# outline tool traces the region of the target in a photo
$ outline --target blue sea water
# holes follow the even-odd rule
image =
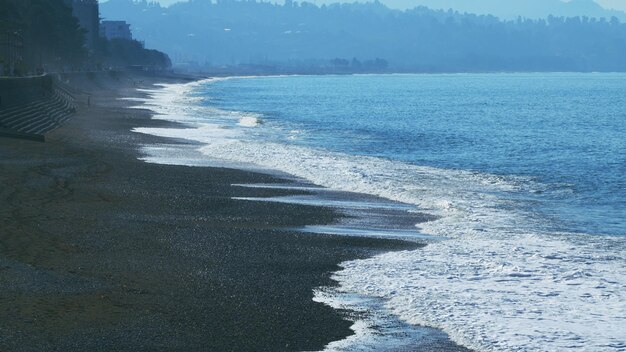
[[[202,96],[207,98],[206,103],[227,110],[260,113],[269,131],[262,136],[274,142],[320,148],[350,154],[380,157],[421,165],[477,171],[500,175],[527,175],[545,186],[523,196],[536,200],[538,208],[554,221],[558,229],[585,233],[626,235],[626,74],[486,74],[475,75],[318,76],[310,77],[256,78],[223,81],[213,85]],[[292,130],[302,131],[298,138],[289,138]]]
[[[434,220],[416,225],[415,232],[442,238],[417,251],[383,254],[370,259],[344,263],[334,277],[340,286],[316,291],[316,300],[343,309],[379,311],[376,322],[355,324],[356,337],[329,345],[328,350],[377,350],[406,340],[406,334],[396,339],[374,329],[383,317],[393,317],[408,324],[434,327],[445,331],[455,342],[479,351],[626,351],[626,148],[626,74],[535,73],[521,74],[379,75],[256,77],[211,80],[184,86],[169,86],[153,92],[146,103],[163,118],[188,124],[187,128],[169,129],[139,128],[137,132],[195,140],[202,145],[196,149],[215,164],[251,165],[282,171],[330,189],[366,194],[408,204],[420,212],[432,214]],[[145,146],[146,161],[185,164],[189,161],[163,146]],[[358,304],[373,299],[383,301],[367,308]]]

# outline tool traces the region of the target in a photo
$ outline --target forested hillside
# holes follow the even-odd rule
[[[603,17],[607,18],[616,17],[623,21],[626,20],[626,12],[604,8],[597,3],[600,1],[588,0],[575,0],[566,2],[561,0],[378,0],[390,8],[409,9],[419,6],[424,6],[434,9],[452,9],[462,12],[481,14],[490,14],[503,19],[515,19],[519,16],[533,19],[546,18],[551,15],[568,17],[583,16],[599,18]],[[316,0],[317,5],[341,2],[354,2],[350,0]],[[280,4],[282,0],[275,0]],[[360,0],[363,2],[368,0]]]
[[[258,65],[267,67],[316,68],[338,65],[340,70],[352,70],[351,64],[346,67],[345,61],[357,63],[357,68],[363,68],[362,62],[387,62],[385,70],[398,71],[600,71],[626,71],[626,26],[616,18],[610,19],[550,17],[544,20],[519,19],[514,21],[502,21],[495,17],[456,13],[451,11],[436,11],[421,7],[406,11],[392,10],[379,3],[331,5],[319,7],[309,3],[288,2],[285,6],[252,1],[223,1],[195,0],[176,4],[166,8],[146,1],[111,0],[101,6],[105,17],[120,17],[133,24],[135,32],[150,45],[171,55],[178,62],[194,61],[201,65],[213,66],[228,65]]]

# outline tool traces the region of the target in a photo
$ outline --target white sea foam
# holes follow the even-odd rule
[[[159,129],[137,129],[138,132],[192,139],[204,143],[200,150],[208,157],[283,171],[331,189],[375,195],[417,206],[438,216],[438,220],[419,225],[422,233],[448,238],[431,244],[420,250],[383,254],[370,259],[342,263],[343,269],[334,275],[341,285],[334,291],[319,291],[316,300],[361,310],[359,303],[348,301],[337,303],[343,297],[354,294],[383,299],[386,309],[410,324],[441,328],[458,343],[480,351],[557,351],[573,349],[584,351],[626,351],[626,245],[624,238],[616,237],[549,233],[545,219],[529,210],[516,194],[542,188],[530,179],[494,176],[472,172],[424,167],[378,158],[349,155],[304,147],[244,139],[241,134],[246,130],[229,131],[219,128],[222,119],[235,119],[242,114],[185,106],[185,94],[168,87],[154,106],[163,118],[209,125],[205,133],[198,129],[163,130]],[[330,345],[328,350],[347,349],[354,337],[343,342]],[[368,322],[355,323],[360,335],[368,333]]]
[[[246,114],[242,115],[239,121],[238,125],[244,127],[255,127],[262,123],[262,121],[259,115],[253,114]]]

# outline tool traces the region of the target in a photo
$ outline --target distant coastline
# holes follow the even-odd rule
[[[282,73],[401,72],[475,72],[626,71],[626,51],[620,44],[626,30],[626,25],[616,18],[553,15],[540,18],[522,17],[511,19],[501,19],[494,16],[417,7],[403,11],[388,8],[379,2],[337,4],[320,6],[305,2],[288,2],[284,5],[253,1],[181,2],[168,7],[125,0],[112,0],[101,5],[104,16],[122,19],[136,27],[135,34],[151,46],[169,53],[174,67],[180,70],[231,73]],[[187,18],[183,23],[175,19]],[[244,13],[249,14],[245,19],[240,15]]]

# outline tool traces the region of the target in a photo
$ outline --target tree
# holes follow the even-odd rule
[[[31,70],[36,66],[49,65],[59,65],[63,63],[76,63],[85,58],[86,53],[83,47],[84,43],[84,32],[80,27],[77,19],[73,17],[71,8],[66,5],[63,0],[0,0],[0,31],[18,33],[24,42],[25,60]]]
[[[113,39],[107,42],[107,59],[113,66],[125,68],[131,66],[139,66],[151,69],[166,69],[171,66],[171,62],[168,56],[160,51],[145,49],[142,43],[135,40],[117,39]]]

